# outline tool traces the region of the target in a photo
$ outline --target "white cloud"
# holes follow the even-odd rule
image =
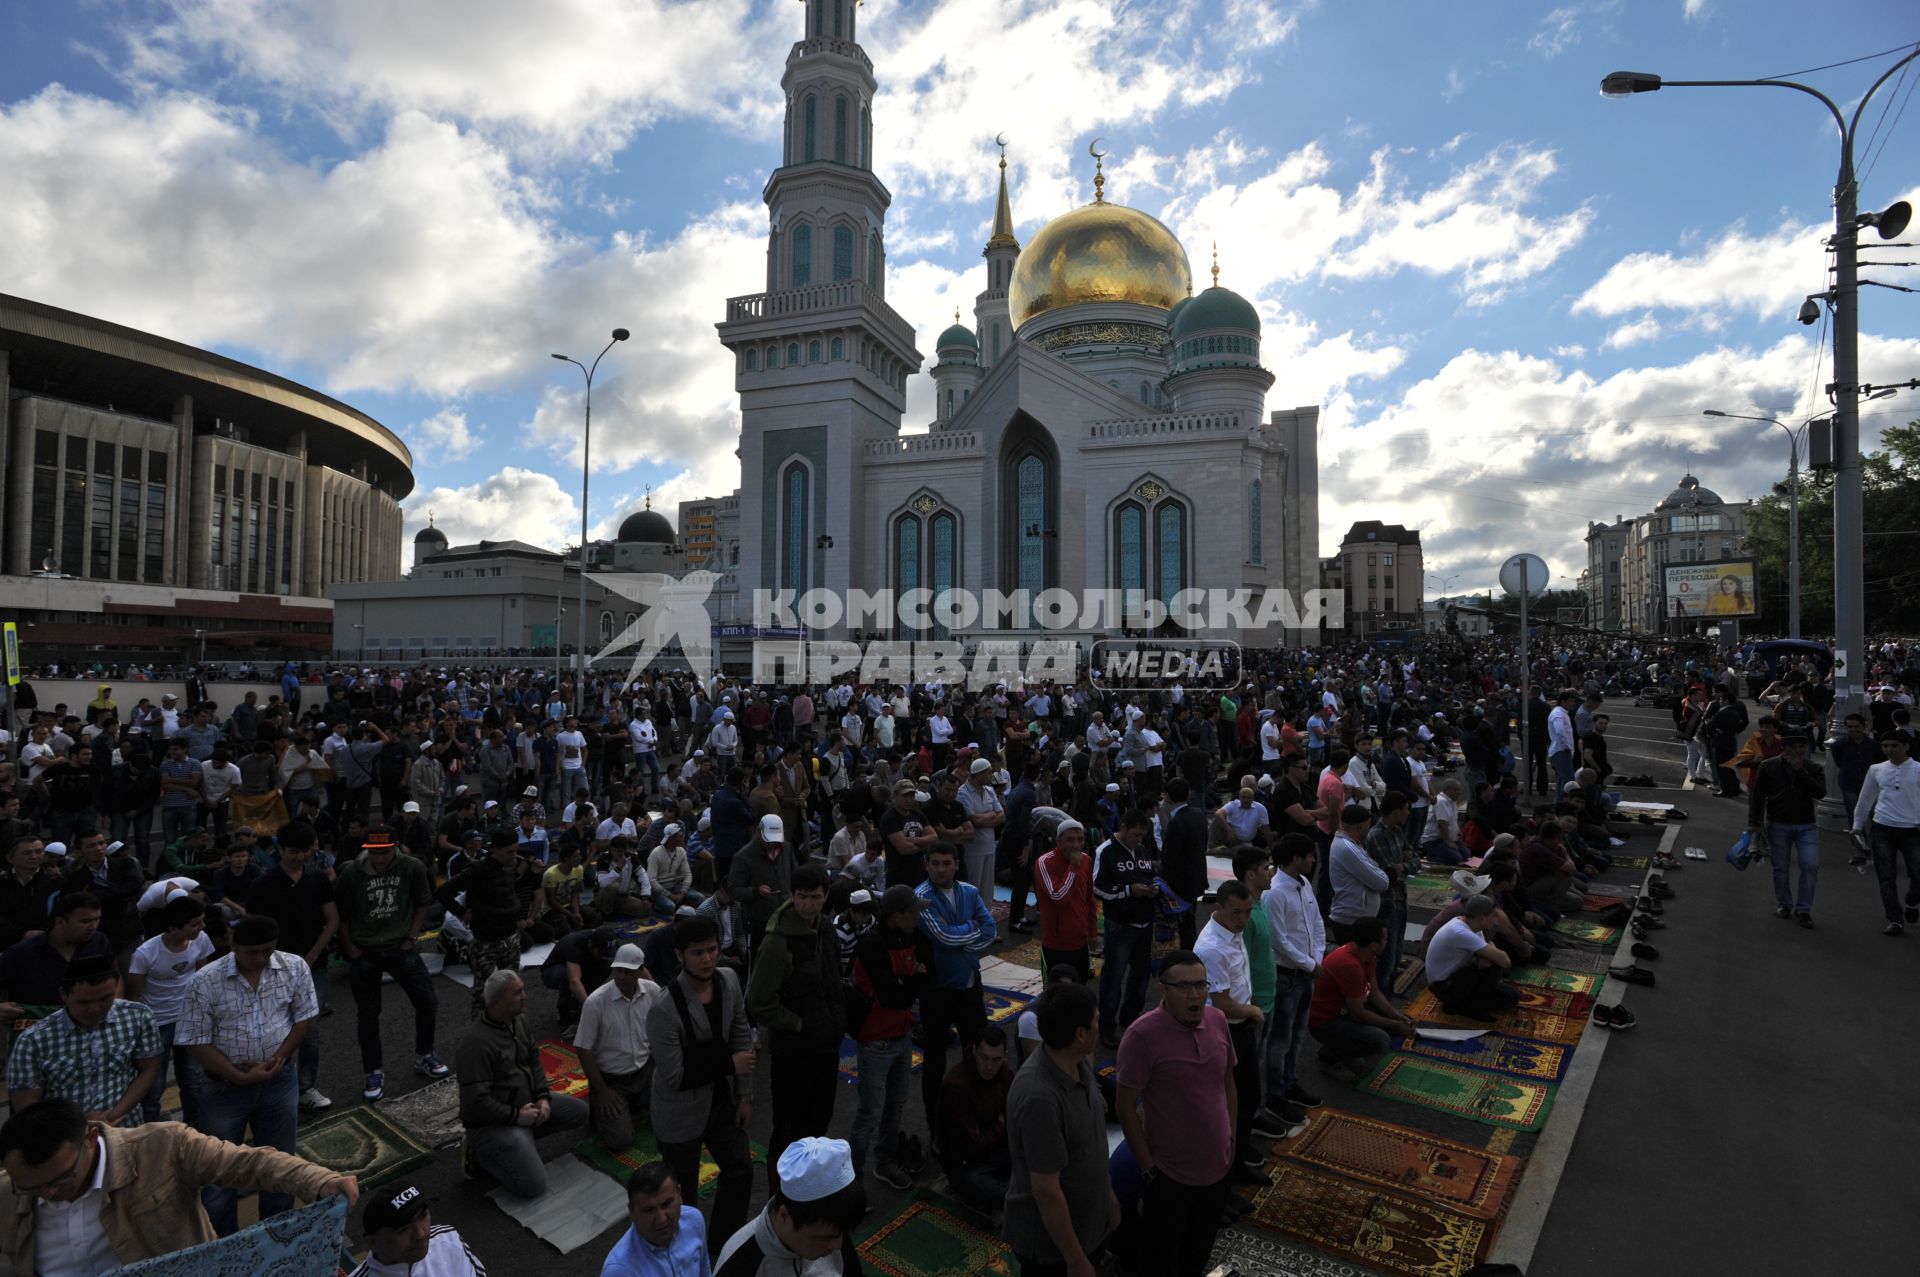
[[[1665,331],[1660,321],[1652,315],[1645,315],[1636,320],[1620,326],[1611,331],[1602,343],[1602,349],[1617,349],[1658,339]]]
[[[1708,0],[1683,0],[1683,18],[1690,23],[1696,23],[1703,22],[1712,11]]]
[[[480,435],[468,426],[465,413],[453,408],[445,408],[401,433],[407,438],[418,463],[423,460],[435,462],[461,459],[475,451],[483,441]]]
[[[1578,23],[1579,11],[1576,7],[1564,6],[1556,8],[1547,14],[1536,33],[1528,40],[1528,47],[1548,59],[1554,58],[1579,41]]]
[[[1457,69],[1451,68],[1447,72],[1441,96],[1445,102],[1453,102],[1465,93],[1469,81]]]
[[[764,127],[778,116],[778,62],[800,27],[792,5],[753,6],[749,0],[704,0],[694,4],[639,0],[607,5],[596,0],[410,0],[397,6],[384,0],[173,0],[170,21],[125,31],[135,78],[176,87],[198,83],[213,60],[296,108],[320,110],[345,134],[383,116],[417,111],[471,124],[514,143],[528,155],[586,154],[603,158],[661,118],[700,115]]]
[[[1790,220],[1771,232],[1750,235],[1739,222],[1714,236],[1706,248],[1694,254],[1644,252],[1632,254],[1615,263],[1573,303],[1573,312],[1610,316],[1653,308],[1689,310],[1745,310],[1757,316],[1797,308],[1804,296],[1823,287],[1824,239],[1829,229]]]
[[[412,532],[425,525],[430,511],[434,525],[455,545],[483,540],[519,540],[551,550],[577,543],[580,511],[576,498],[551,476],[519,467],[507,467],[497,474],[470,485],[419,488],[403,502],[409,551]]]

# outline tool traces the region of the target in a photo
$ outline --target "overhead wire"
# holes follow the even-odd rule
[[[1833,63],[1771,75],[1762,78],[1772,80],[1784,79],[1789,76],[1801,75],[1851,65],[1884,57],[1912,48],[1912,41],[1885,50]]]
[[[1900,104],[1886,130],[1885,136],[1879,138],[1878,148],[1873,147],[1875,136],[1879,134],[1880,124],[1876,124],[1874,132],[1869,137],[1867,146],[1868,156],[1864,170],[1857,180],[1862,186],[1870,176],[1879,157],[1883,154],[1897,127],[1916,86],[1920,86],[1920,76],[1916,76],[1907,86],[1905,95],[1900,97]],[[1887,108],[1892,105],[1892,96],[1900,94],[1900,83],[1907,80],[1908,74],[1915,66],[1909,62],[1902,70],[1882,111],[1880,119],[1884,122],[1887,118]]]

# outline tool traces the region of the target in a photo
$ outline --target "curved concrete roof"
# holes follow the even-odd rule
[[[172,418],[173,404],[182,394],[193,397],[196,419],[223,418],[247,428],[256,440],[269,444],[296,431],[306,431],[308,460],[344,471],[361,461],[400,498],[414,488],[411,453],[399,437],[373,418],[329,396],[262,369],[173,340],[23,298],[0,294],[0,349],[9,352],[9,374],[16,388],[81,403],[113,404],[114,409],[163,420]]]

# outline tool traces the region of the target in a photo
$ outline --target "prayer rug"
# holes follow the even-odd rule
[[[108,1277],[304,1277],[309,1274],[337,1273],[342,1254],[347,1207],[345,1196],[334,1196],[298,1209],[290,1210],[216,1240],[109,1270]]]
[[[1217,1233],[1210,1261],[1213,1270],[1226,1269],[1247,1277],[1372,1277],[1372,1271],[1289,1242],[1263,1229],[1235,1227]]]
[[[838,1071],[842,1080],[850,1084],[858,1084],[859,1076],[857,1044],[853,1039],[843,1037],[840,1047]],[[912,1047],[910,1072],[917,1074],[921,1071],[924,1061],[924,1053],[919,1047]]]
[[[1628,907],[1625,900],[1589,890],[1584,896],[1579,911],[1597,914],[1616,907],[1623,908]]]
[[[299,1156],[337,1173],[357,1176],[363,1189],[386,1181],[430,1160],[434,1149],[395,1123],[373,1105],[348,1108],[301,1127],[296,1141]]]
[[[1649,856],[1615,855],[1611,857],[1613,869],[1647,869],[1652,862]]]
[[[608,1151],[596,1138],[584,1137],[572,1151],[596,1169],[611,1177],[624,1187],[630,1175],[642,1166],[660,1159],[656,1139],[650,1127],[640,1126],[635,1129],[633,1146],[619,1152]],[[704,1197],[715,1190],[720,1171],[702,1147],[698,1192]],[[765,1164],[766,1148],[758,1144],[750,1144],[750,1153],[755,1164]]]
[[[1442,1041],[1414,1036],[1395,1044],[1398,1051],[1538,1081],[1559,1082],[1572,1055],[1564,1045],[1532,1041],[1500,1033],[1489,1032],[1478,1038],[1456,1042]]]
[[[668,926],[669,919],[652,917],[640,918],[624,917],[613,925],[621,943],[640,943],[649,935]]]
[[[1597,997],[1605,982],[1605,974],[1560,970],[1547,966],[1514,967],[1509,974],[1509,980],[1518,986],[1557,990]]]
[[[1406,880],[1408,910],[1437,911],[1453,900],[1459,894],[1447,880],[1431,882],[1416,877]]]
[[[1504,1154],[1510,1151],[1516,1138],[1516,1132],[1508,1128],[1497,1128],[1490,1134],[1487,1145],[1487,1150],[1492,1153],[1499,1154]]]
[[[460,1143],[464,1132],[459,1116],[459,1086],[457,1078],[447,1077],[399,1097],[381,1102],[378,1108],[392,1121],[428,1147],[441,1148]]]
[[[865,1269],[889,1277],[1013,1277],[1019,1268],[1009,1246],[981,1225],[963,1206],[922,1190],[893,1217],[877,1226],[857,1247]]]
[[[1632,886],[1597,882],[1590,882],[1586,887],[1586,895],[1609,897],[1616,901],[1633,899],[1639,894],[1638,889]]]
[[[1514,1036],[1562,1044],[1577,1043],[1586,1030],[1586,1020],[1561,1014],[1515,1010],[1505,1012],[1490,1023],[1447,1013],[1429,987],[1423,990],[1407,1005],[1406,1015],[1422,1023],[1477,1030],[1498,1030]]]
[[[1406,1128],[1335,1110],[1316,1109],[1307,1131],[1280,1147],[1282,1158],[1319,1167],[1350,1179],[1428,1199],[1481,1220],[1499,1219],[1522,1164],[1518,1159],[1503,1157]]]
[[[1377,1269],[1425,1277],[1462,1277],[1474,1267],[1491,1230],[1488,1223],[1432,1203],[1395,1195],[1282,1161],[1274,1172],[1272,1184],[1256,1191],[1250,1221]]]
[[[1004,1022],[1011,1024],[1031,1003],[1032,995],[1025,993],[983,986],[983,998],[989,1022]]]
[[[547,1076],[549,1088],[552,1092],[578,1097],[585,1097],[590,1089],[574,1048],[562,1039],[542,1039],[538,1043],[541,1064]]]
[[[1522,1013],[1582,1018],[1591,1013],[1593,999],[1590,995],[1562,990],[1529,986],[1517,986],[1520,997],[1516,1010]]]
[[[1361,1088],[1383,1096],[1486,1123],[1526,1131],[1537,1131],[1543,1124],[1557,1090],[1557,1084],[1531,1081],[1389,1051],[1379,1065],[1359,1084]]]
[[[1017,945],[1001,949],[994,956],[1003,961],[1038,970],[1043,970],[1045,958],[1037,935],[1025,938]],[[1021,933],[1011,933],[1016,936]]]
[[[1394,982],[1394,994],[1405,996],[1413,985],[1424,973],[1424,960],[1419,957],[1408,958]]]
[[[516,1198],[499,1187],[486,1194],[503,1212],[564,1255],[588,1243],[618,1223],[624,1224],[628,1217],[626,1188],[601,1175],[573,1155],[564,1155],[546,1164],[547,1192],[536,1199]]]
[[[1581,950],[1566,945],[1552,950],[1547,961],[1555,970],[1601,974],[1607,972],[1611,965],[1612,955],[1603,951]]]
[[[1602,945],[1612,942],[1619,934],[1621,928],[1572,918],[1561,918],[1549,928],[1556,934],[1581,943]]]

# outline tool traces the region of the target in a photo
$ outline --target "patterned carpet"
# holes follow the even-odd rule
[[[449,1076],[398,1098],[381,1102],[380,1109],[390,1120],[428,1147],[441,1148],[459,1143],[464,1133],[459,1117],[458,1079]]]
[[[1494,1073],[1390,1051],[1360,1085],[1364,1090],[1392,1099],[1488,1124],[1523,1131],[1539,1131],[1552,1105],[1558,1085]]]
[[[298,1156],[338,1173],[357,1176],[363,1189],[390,1180],[430,1160],[434,1148],[416,1138],[373,1106],[363,1105],[338,1112],[302,1127],[297,1137]]]
[[[1369,1185],[1409,1193],[1479,1219],[1492,1220],[1501,1217],[1521,1166],[1521,1161],[1436,1137],[1421,1131],[1329,1109],[1315,1111],[1305,1133],[1278,1146],[1282,1156]]]
[[[1425,1277],[1467,1277],[1492,1233],[1490,1224],[1433,1203],[1346,1181],[1308,1167],[1282,1161],[1274,1172],[1272,1185],[1258,1190],[1249,1219],[1265,1227],[1376,1269]]]
[[[957,1203],[922,1189],[894,1216],[878,1225],[857,1247],[866,1270],[889,1277],[1014,1277],[1019,1267],[1006,1243],[991,1233],[980,1218]]]

